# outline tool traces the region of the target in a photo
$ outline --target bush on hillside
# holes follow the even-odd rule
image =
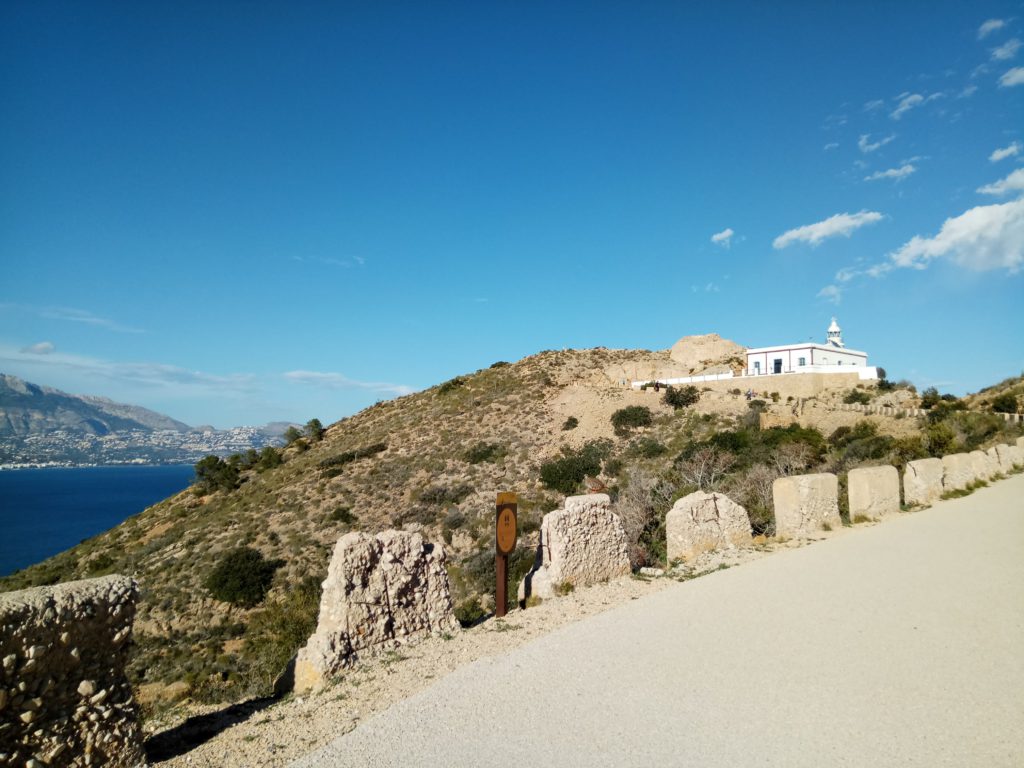
[[[209,575],[204,584],[206,588],[215,599],[248,609],[262,602],[271,584],[275,571],[285,563],[281,560],[266,560],[260,552],[247,546],[228,551]]]
[[[650,409],[645,406],[630,406],[614,411],[610,419],[616,435],[622,437],[628,436],[634,428],[641,428],[650,426],[653,422],[653,417]]]
[[[458,376],[441,384],[438,388],[437,392],[441,395],[446,395],[462,387],[466,384],[466,378]]]
[[[302,438],[303,434],[296,426],[292,425],[287,428],[283,434],[283,438],[285,441],[286,446],[289,446]]]
[[[196,483],[202,492],[209,493],[219,490],[231,491],[239,486],[239,472],[236,466],[225,461],[218,456],[208,455],[194,465]]]
[[[866,391],[860,390],[851,390],[843,399],[843,403],[848,404],[859,404],[866,405],[870,403],[871,397]]]
[[[477,464],[485,462],[493,463],[504,457],[507,452],[506,449],[496,443],[479,442],[467,450],[463,457],[469,464]]]
[[[579,423],[578,419],[574,416],[570,416],[565,421],[562,426],[562,431],[568,431],[574,429],[578,427]]]
[[[608,447],[603,441],[592,441],[576,451],[564,446],[562,456],[542,464],[540,470],[541,481],[545,487],[569,496],[576,491],[586,475],[596,476],[600,473],[602,460],[608,455]]]
[[[422,503],[435,505],[458,504],[475,491],[474,488],[467,484],[463,483],[453,486],[433,486],[428,488],[421,492],[419,499]]]
[[[666,391],[663,397],[663,402],[677,410],[694,404],[698,402],[700,398],[700,392],[693,384],[679,388],[669,386]]]
[[[325,429],[319,419],[313,417],[305,426],[304,431],[306,436],[313,442],[318,442],[322,440],[325,432]]]
[[[992,410],[997,413],[1002,413],[1013,414],[1017,413],[1019,405],[1017,397],[1011,393],[1007,392],[998,396],[992,400],[991,405]]]
[[[272,446],[265,446],[260,453],[258,460],[255,465],[256,472],[261,473],[281,465],[283,461],[281,452]]]

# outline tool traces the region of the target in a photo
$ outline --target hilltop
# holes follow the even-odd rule
[[[513,363],[502,361],[423,391],[379,404],[294,440],[284,449],[236,456],[204,482],[150,508],[108,532],[1,581],[0,589],[12,589],[116,572],[135,576],[141,587],[132,673],[145,701],[184,694],[213,702],[268,692],[276,675],[315,626],[318,592],[334,541],[348,530],[416,529],[445,544],[458,617],[469,624],[492,608],[494,496],[498,490],[516,491],[520,499],[520,546],[510,560],[515,578],[532,564],[540,518],[585,483],[607,486],[628,529],[635,565],[663,560],[661,524],[673,500],[696,487],[719,487],[745,505],[759,535],[771,536],[770,486],[775,476],[817,468],[842,473],[862,462],[894,462],[992,443],[999,434],[1021,431],[998,416],[949,397],[934,408],[935,418],[911,418],[901,411],[872,416],[843,408],[851,402],[918,408],[922,398],[910,385],[885,382],[827,388],[811,396],[787,394],[793,378],[777,377],[779,387],[748,401],[736,383],[693,390],[687,403],[674,408],[659,391],[630,389],[628,381],[735,369],[739,347],[716,337],[700,337],[665,351],[592,349],[542,352]],[[265,599],[235,606],[213,598],[208,580],[227,552],[243,545],[258,551],[273,581]]]

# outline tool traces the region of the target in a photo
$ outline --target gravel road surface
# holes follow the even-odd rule
[[[1024,766],[1024,475],[1017,475],[965,498],[941,502],[930,509],[851,530],[810,547],[791,550],[678,585],[550,633],[510,653],[477,661],[360,725],[355,730],[293,764],[297,768],[339,766],[527,766]]]

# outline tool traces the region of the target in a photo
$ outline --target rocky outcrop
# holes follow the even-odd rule
[[[842,525],[838,505],[838,478],[832,473],[822,473],[778,478],[773,482],[773,499],[775,515],[776,535],[790,537],[806,535],[826,527],[837,528]]]
[[[297,655],[294,668],[294,690],[301,691],[319,687],[349,664],[362,652],[373,652],[395,647],[417,637],[460,629],[453,610],[443,547],[426,542],[418,532],[387,531],[374,535],[358,532],[348,533],[337,542],[323,587],[318,624],[315,633]]]
[[[900,512],[900,489],[898,472],[892,465],[875,467],[852,469],[848,474],[848,490],[849,512],[852,521],[857,515],[875,519]]]
[[[135,582],[125,576],[106,577],[0,594],[0,764],[8,766],[108,766],[112,768],[139,766],[144,760],[137,708],[124,670],[138,595]]]
[[[702,492],[698,491],[676,501],[666,517],[667,557],[669,561],[680,559],[690,560],[703,552],[751,544],[752,531],[746,510],[723,494]]]
[[[943,492],[943,467],[942,460],[937,458],[928,458],[908,462],[903,475],[903,483],[904,501],[908,506],[927,505],[939,499]]]
[[[974,471],[970,455],[965,453],[948,454],[942,458],[943,470],[943,492],[948,492],[966,489],[975,480]]]
[[[724,372],[736,367],[739,371],[745,363],[745,348],[716,334],[686,336],[679,340],[670,348],[670,359],[683,370],[692,373],[715,372]]]
[[[630,573],[626,536],[619,517],[610,511],[610,497],[606,494],[591,494],[583,496],[567,497],[564,508],[548,513],[543,519],[541,529],[541,556],[538,563],[519,585],[519,600],[523,601],[532,594],[546,599],[555,596],[563,586],[579,587],[601,582]]]

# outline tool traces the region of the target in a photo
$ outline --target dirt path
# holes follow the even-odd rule
[[[539,763],[563,765],[1016,766],[1024,762],[1024,476],[1019,475],[972,494],[862,530],[846,531],[812,547],[795,549],[650,594],[559,629],[514,650],[476,659],[295,764],[296,768],[335,766],[490,766]]]

